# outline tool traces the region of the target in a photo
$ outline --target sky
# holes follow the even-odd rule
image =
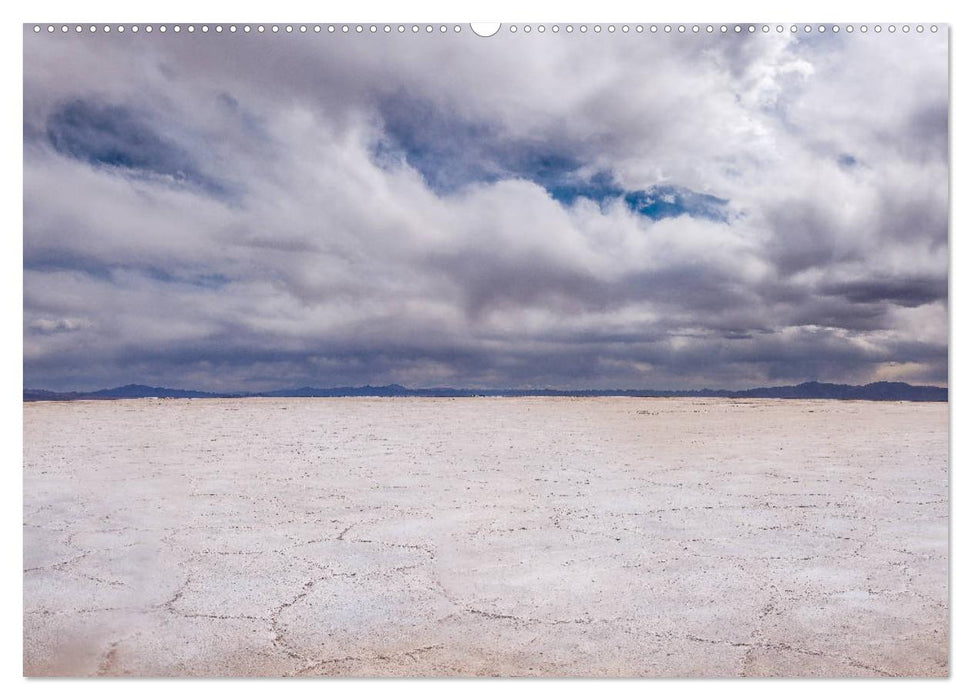
[[[24,33],[24,386],[55,390],[85,390],[131,383],[220,391],[397,383],[412,387],[557,388],[743,388],[814,380],[860,384],[880,380],[946,385],[948,326],[948,61],[946,33],[841,34],[511,33],[481,39],[470,32],[322,34]]]

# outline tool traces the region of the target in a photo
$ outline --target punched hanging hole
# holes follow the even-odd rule
[[[474,22],[470,24],[471,31],[478,36],[486,38],[495,35],[499,30],[502,24],[498,23]]]

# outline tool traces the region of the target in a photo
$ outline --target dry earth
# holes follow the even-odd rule
[[[947,404],[756,400],[480,398],[472,399],[342,399],[152,400],[24,404],[24,671],[26,675],[675,676],[939,676],[948,674],[948,497]]]

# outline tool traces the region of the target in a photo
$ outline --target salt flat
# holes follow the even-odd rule
[[[597,398],[346,399],[149,400],[24,404],[24,671],[26,675],[675,676],[939,676],[948,674],[948,543],[947,404],[814,401]]]

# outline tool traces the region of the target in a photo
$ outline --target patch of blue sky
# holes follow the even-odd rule
[[[120,170],[133,177],[166,178],[173,182],[201,189],[211,195],[221,196],[226,194],[226,188],[220,183],[203,173],[193,157],[184,149],[152,128],[146,120],[127,107],[82,99],[74,99],[63,104],[50,115],[47,124],[47,136],[52,146],[60,153],[96,166]]]
[[[23,265],[24,271],[43,272],[79,272],[87,276],[109,282],[117,282],[121,276],[135,275],[167,284],[183,285],[207,289],[219,289],[232,282],[231,278],[223,274],[203,269],[178,271],[167,269],[159,265],[141,265],[121,263],[107,263],[92,256],[77,255],[63,251],[25,251]]]
[[[843,153],[838,156],[837,160],[839,165],[845,168],[852,168],[858,164],[857,158],[850,154],[846,153]]]
[[[671,184],[659,184],[645,189],[629,191],[619,185],[613,173],[606,169],[596,170],[568,149],[559,149],[549,143],[503,138],[497,127],[468,121],[456,115],[440,111],[427,103],[399,96],[384,102],[382,110],[386,136],[373,147],[372,158],[383,168],[406,163],[420,174],[428,187],[438,194],[449,194],[471,184],[495,182],[506,179],[528,180],[544,188],[553,199],[565,206],[572,206],[580,199],[587,199],[601,206],[622,199],[630,211],[653,220],[685,215],[719,221],[729,220],[728,200]]]
[[[653,185],[648,189],[626,193],[624,200],[630,210],[654,220],[685,215],[714,221],[727,222],[729,218],[729,200],[670,184]]]

